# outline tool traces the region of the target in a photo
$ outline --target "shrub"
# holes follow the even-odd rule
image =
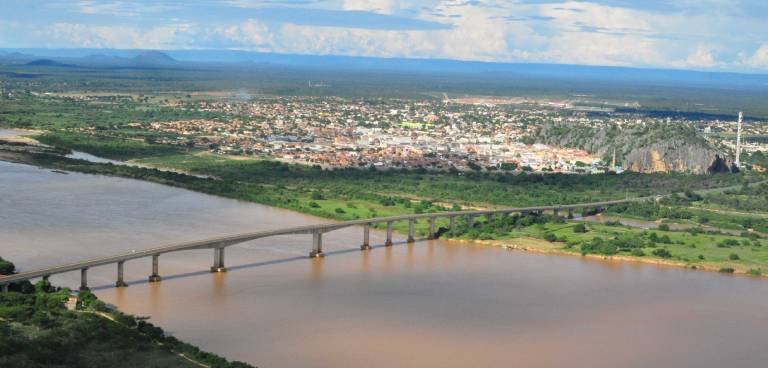
[[[762,270],[758,268],[759,269],[749,269],[747,273],[752,276],[761,276],[762,274]]]
[[[0,275],[9,275],[15,272],[15,265],[11,262],[7,261],[0,257]]]
[[[670,230],[669,225],[665,224],[661,224],[658,226],[658,230],[664,231],[668,231]]]
[[[312,192],[311,197],[312,200],[323,200],[324,198],[324,197],[321,192],[315,191],[316,192]]]
[[[633,248],[631,254],[634,256],[640,257],[645,256],[645,254],[643,250],[639,248]]]
[[[544,236],[544,239],[550,242],[554,242],[558,241],[558,240],[557,236],[551,233],[549,233]]]
[[[340,208],[335,208],[334,212],[338,214],[343,214],[347,212],[344,209]]]
[[[587,232],[587,228],[585,224],[583,223],[577,223],[573,228],[573,232],[576,233],[585,233]]]
[[[309,207],[312,208],[320,208],[320,205],[316,202],[312,201],[309,203]]]
[[[735,253],[732,253],[729,255],[729,259],[732,260],[738,260],[740,259],[739,255]]]
[[[653,250],[652,254],[661,258],[671,258],[672,256],[672,254],[665,248],[659,248]]]
[[[704,260],[705,258],[705,256],[701,254],[699,256],[698,254],[698,259],[700,260]]]
[[[729,267],[724,267],[719,269],[719,272],[724,273],[733,273],[736,271],[733,268]]]

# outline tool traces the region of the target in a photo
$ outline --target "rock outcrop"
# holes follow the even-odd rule
[[[730,172],[735,170],[726,155],[716,149],[708,142],[699,136],[692,125],[676,122],[667,123],[663,122],[651,123],[639,122],[631,124],[625,123],[621,125],[609,122],[598,124],[564,123],[549,123],[542,126],[534,136],[535,141],[552,145],[582,149],[593,154],[601,156],[604,162],[610,162],[615,151],[618,162],[627,170],[647,173],[654,172],[680,172],[696,174],[705,174],[717,172]]]
[[[629,152],[624,159],[624,165],[628,170],[647,173],[656,172],[683,172],[695,174],[706,174],[720,172],[730,172],[732,164],[717,151],[709,147],[694,144],[676,139],[654,143],[649,146],[636,148]]]

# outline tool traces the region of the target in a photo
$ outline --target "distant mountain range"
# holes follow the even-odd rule
[[[6,52],[0,51],[0,65],[3,61],[35,67],[56,67],[79,68],[183,68],[184,65],[167,54],[160,51],[143,51],[131,56],[124,56],[108,55],[101,53],[85,55],[86,56],[70,56],[38,55],[29,53],[15,52]]]
[[[310,69],[435,74],[440,75],[449,74],[499,74],[537,78],[543,77],[547,78],[580,81],[618,81],[636,83],[642,85],[711,87],[768,90],[768,74],[749,74],[718,72],[706,72],[665,69],[648,69],[621,67],[522,63],[500,63],[431,59],[382,58],[324,55],[295,55],[226,50],[168,50],[162,51],[99,49],[0,49],[0,63],[26,63],[30,66],[76,66],[90,68],[221,68],[233,67],[242,68],[257,66],[279,66]]]

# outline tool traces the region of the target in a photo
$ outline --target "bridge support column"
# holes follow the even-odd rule
[[[455,216],[451,216],[450,218],[449,216],[449,227],[451,230],[455,229],[456,223],[456,218]]]
[[[158,270],[159,266],[159,255],[153,255],[152,258],[152,274],[148,277],[149,282],[157,282],[161,281],[161,276],[160,278]]]
[[[119,261],[117,264],[117,280],[115,284],[116,287],[124,287],[129,286],[124,281],[124,262],[126,261]]]
[[[555,217],[559,217],[559,209],[555,208],[557,209],[553,209],[553,216]]]
[[[567,218],[569,219],[573,219],[574,217],[574,210],[571,208],[568,209],[568,214]]]
[[[494,214],[492,213],[488,213],[486,216],[487,223],[490,224],[493,222]]]
[[[309,255],[310,258],[317,258],[324,257],[324,254],[322,250],[322,232],[316,231],[313,234],[313,246],[312,250]]]
[[[1,288],[2,292],[5,293],[9,292],[9,284],[3,284]]]
[[[393,229],[393,221],[388,221],[386,227],[386,237],[385,246],[392,246],[393,244],[392,239]]]
[[[367,250],[371,249],[370,242],[370,224],[364,224],[363,229],[363,243],[361,246],[361,250]]]
[[[82,268],[81,271],[81,281],[80,290],[89,290],[87,283],[87,274],[88,268]]]
[[[410,219],[409,221],[408,234],[407,242],[410,243],[414,243],[415,241],[415,236],[414,238],[415,232],[415,221],[414,219]]]
[[[428,239],[433,240],[431,239],[436,239],[436,228],[435,221],[436,223],[436,218],[432,217],[428,219],[429,226],[428,233]]]
[[[212,272],[225,272],[226,270],[224,261],[225,249],[224,247],[218,247],[213,249],[214,253],[214,260],[213,265],[210,270]]]
[[[467,220],[468,226],[469,228],[473,228],[475,224],[475,217],[471,215],[469,215]]]

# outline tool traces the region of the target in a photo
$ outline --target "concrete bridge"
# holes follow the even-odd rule
[[[652,199],[656,197],[637,198],[579,204],[481,210],[471,211],[460,211],[394,216],[310,225],[254,232],[167,245],[106,257],[30,271],[26,271],[6,276],[0,276],[0,287],[6,292],[11,283],[40,278],[46,279],[51,275],[80,270],[81,276],[81,289],[88,289],[87,276],[88,268],[113,264],[117,264],[116,287],[127,286],[123,278],[123,268],[126,261],[150,257],[152,258],[152,271],[148,281],[155,282],[162,280],[159,271],[159,255],[186,250],[205,249],[213,249],[213,264],[210,272],[225,272],[225,247],[257,239],[281,235],[298,234],[312,234],[312,244],[309,257],[323,257],[322,238],[324,233],[352,226],[363,226],[361,251],[371,249],[369,238],[370,227],[374,224],[386,224],[386,246],[392,246],[393,223],[400,221],[409,221],[407,242],[415,242],[415,223],[419,220],[425,220],[429,223],[428,239],[433,239],[437,236],[436,219],[447,218],[451,229],[456,226],[456,218],[466,218],[469,225],[473,226],[478,217],[485,217],[485,221],[491,221],[494,216],[504,216],[516,213],[521,214],[551,212],[557,217],[566,211],[570,219],[575,211],[600,210],[608,206]]]

